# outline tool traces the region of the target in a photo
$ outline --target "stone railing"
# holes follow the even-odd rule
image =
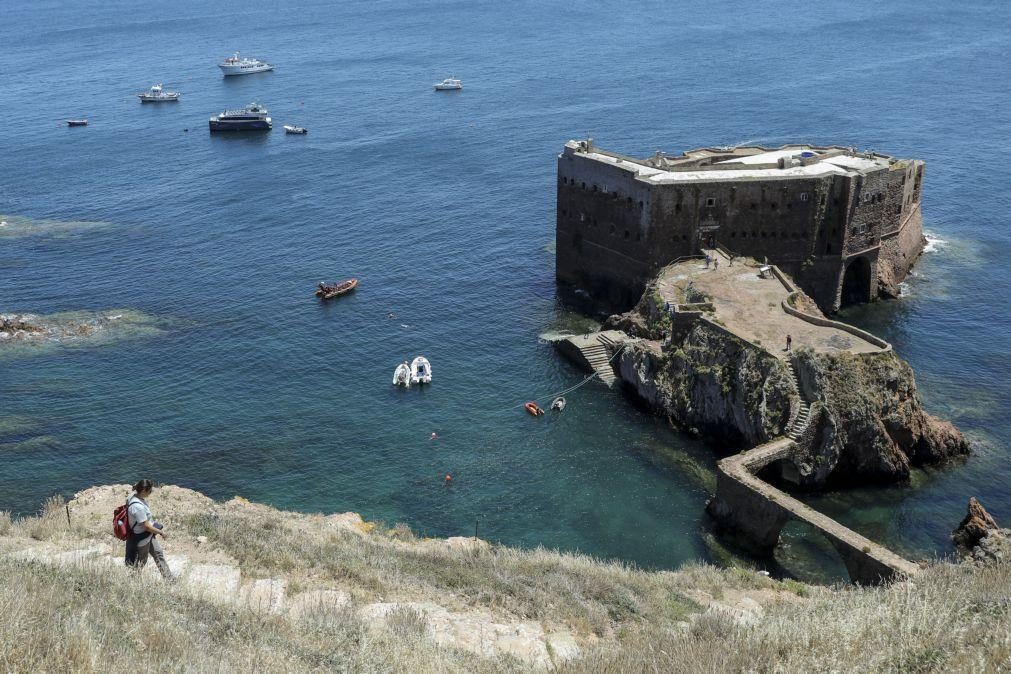
[[[775,265],[770,265],[773,273],[790,294],[781,303],[783,310],[789,314],[814,325],[834,328],[848,333],[870,343],[884,351],[892,350],[891,344],[884,340],[870,333],[845,323],[806,313],[794,307],[792,302],[802,294],[789,280],[783,272]]]

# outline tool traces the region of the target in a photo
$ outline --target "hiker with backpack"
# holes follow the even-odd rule
[[[139,571],[146,565],[149,557],[153,557],[158,568],[164,578],[170,581],[175,581],[157,536],[165,537],[163,526],[155,521],[146,500],[153,491],[153,482],[149,479],[142,479],[134,485],[134,491],[127,500],[125,506],[121,506],[114,514],[114,531],[117,537],[126,540],[125,565]]]

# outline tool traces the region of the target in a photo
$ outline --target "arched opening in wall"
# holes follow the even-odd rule
[[[863,257],[858,257],[851,261],[847,266],[844,276],[840,301],[842,306],[846,306],[869,301],[871,297],[871,270],[869,261]]]
[[[780,543],[772,553],[777,567],[777,575],[796,578],[803,582],[820,584],[847,583],[851,580],[848,571],[840,555],[822,532],[812,525],[795,520],[789,520],[780,532]]]

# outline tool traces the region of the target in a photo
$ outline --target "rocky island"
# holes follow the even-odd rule
[[[892,482],[908,478],[911,466],[940,462],[969,453],[969,445],[957,428],[923,411],[912,370],[883,339],[826,316],[844,305],[897,296],[897,286],[923,249],[920,203],[924,163],[834,146],[703,148],[673,158],[661,153],[644,161],[601,150],[589,140],[569,142],[558,159],[557,274],[563,293],[596,312],[633,303],[633,309],[608,317],[601,333],[561,341],[562,350],[609,381],[616,376],[648,406],[688,432],[709,438],[722,452],[741,452],[719,461],[716,492],[707,509],[717,522],[758,552],[770,552],[787,520],[800,519],[820,530],[840,552],[854,580],[863,583],[916,573],[916,566],[816,512],[772,485],[777,482],[815,490],[830,484]]]

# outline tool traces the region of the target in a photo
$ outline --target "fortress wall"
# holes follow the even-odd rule
[[[665,265],[677,258],[698,253],[702,245],[716,241],[734,253],[767,260],[789,272],[827,314],[838,310],[845,289],[846,301],[869,301],[881,295],[894,295],[923,246],[918,200],[922,186],[923,162],[905,159],[858,177],[831,175],[775,180],[737,179],[653,184],[637,178],[635,171],[587,156],[570,143],[558,159],[556,234],[556,277],[563,286],[586,291],[598,309],[623,310],[635,304],[650,279]],[[859,282],[846,281],[849,265],[862,265]],[[627,158],[594,148],[594,152],[622,160]]]
[[[556,275],[559,281],[588,292],[597,301],[623,310],[637,301],[647,281],[659,269],[650,262],[657,256],[653,246],[653,229],[648,215],[651,207],[649,186],[635,180],[632,173],[618,167],[564,153],[558,160],[558,174],[556,226]]]
[[[901,228],[897,231],[882,238],[878,266],[878,294],[890,297],[897,297],[899,293],[898,284],[905,279],[916,260],[923,251],[924,241],[921,211],[917,202],[906,217]]]

